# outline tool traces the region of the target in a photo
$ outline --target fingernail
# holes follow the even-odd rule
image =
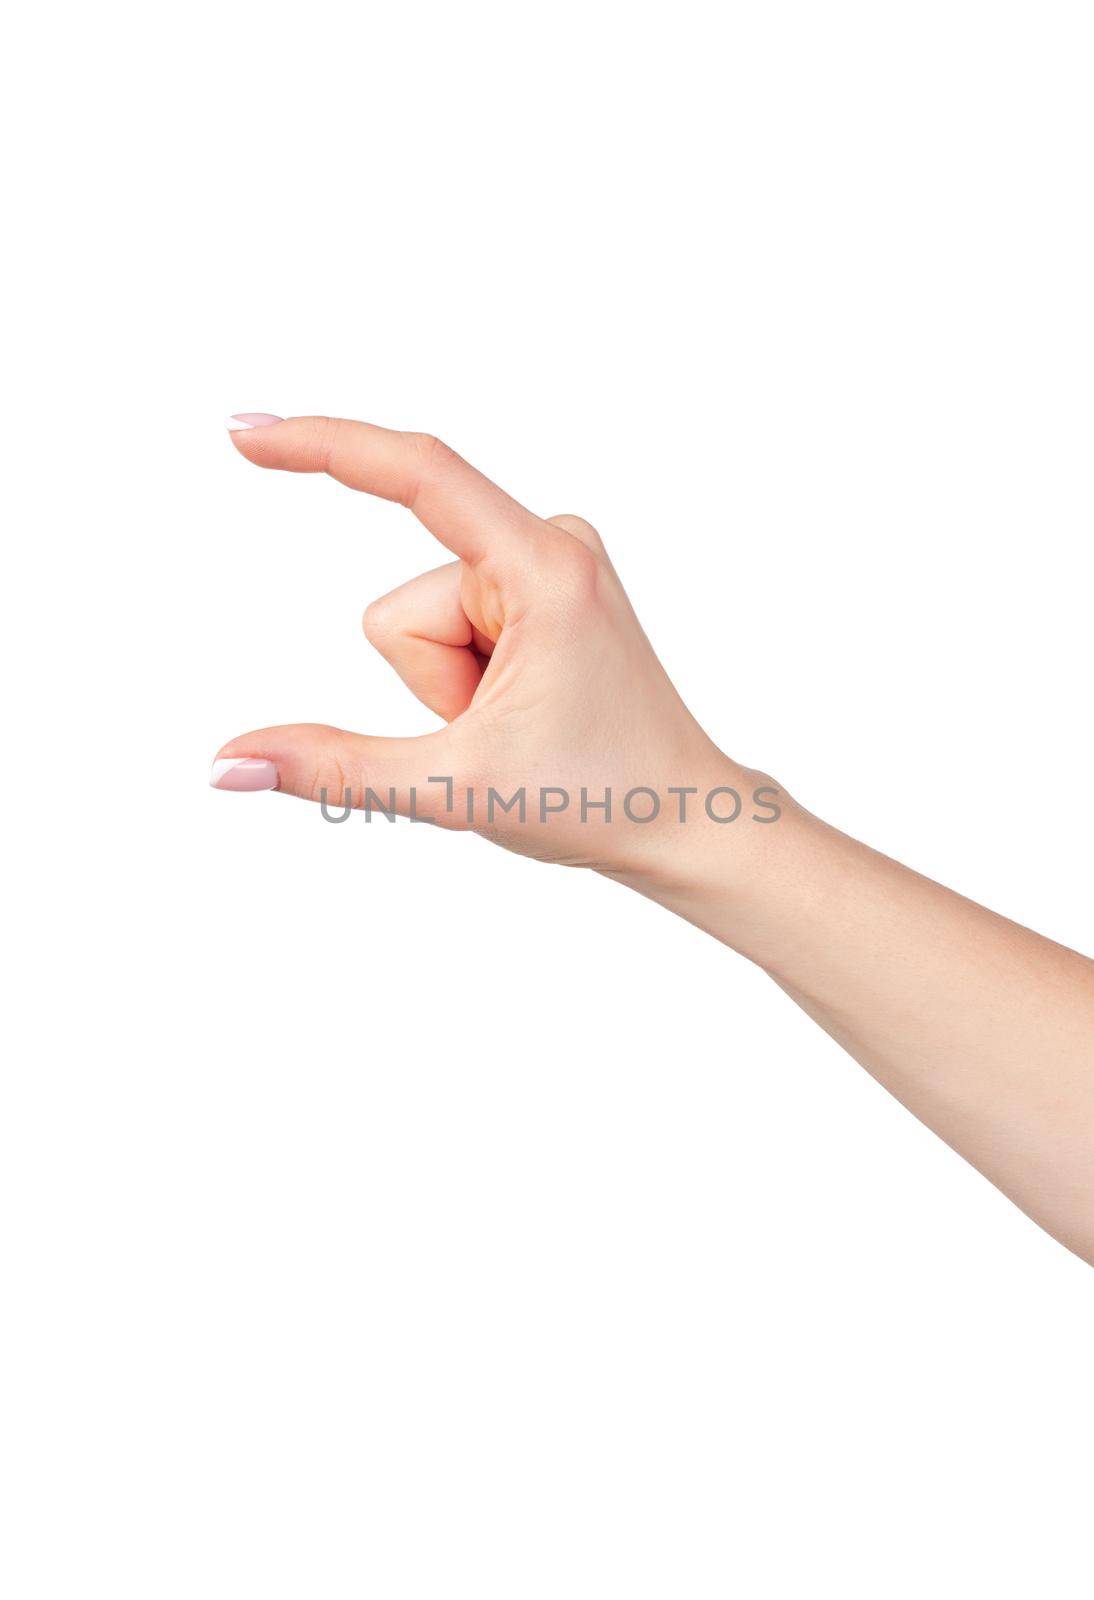
[[[286,419],[273,414],[259,413],[242,413],[235,414],[227,419],[227,427],[230,432],[240,431],[268,426]]]
[[[247,792],[275,789],[278,783],[278,772],[275,764],[269,760],[256,758],[220,758],[213,762],[210,778],[211,786],[224,790]]]

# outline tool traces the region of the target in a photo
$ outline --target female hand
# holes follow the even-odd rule
[[[366,608],[363,631],[417,697],[449,725],[435,734],[407,739],[377,738],[313,724],[260,729],[225,744],[213,769],[218,787],[272,787],[340,810],[347,789],[353,806],[394,809],[453,828],[473,827],[512,849],[556,862],[622,873],[665,872],[669,861],[727,822],[772,821],[775,789],[753,800],[764,778],[735,766],[708,739],[676,693],[643,632],[595,529],[576,515],[539,519],[433,437],[321,417],[284,420],[252,415],[233,419],[232,442],[255,465],[302,472],[324,472],[350,487],[404,503],[457,559],[421,575]]]

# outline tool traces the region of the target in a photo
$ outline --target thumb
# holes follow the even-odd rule
[[[324,725],[300,724],[261,729],[234,739],[221,748],[211,770],[211,786],[236,792],[273,789],[315,802],[325,800],[331,811],[342,811],[348,789],[353,808],[383,809],[456,828],[466,826],[458,800],[461,790],[451,771],[452,753],[446,730],[413,738],[385,738],[360,735]]]

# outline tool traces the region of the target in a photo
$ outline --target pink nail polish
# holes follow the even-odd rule
[[[270,426],[286,419],[273,414],[261,413],[242,413],[235,414],[227,419],[227,427],[230,432],[241,431]]]
[[[219,758],[213,762],[210,778],[210,785],[219,789],[243,792],[250,792],[275,789],[278,783],[278,772],[275,764],[269,760],[256,758]]]

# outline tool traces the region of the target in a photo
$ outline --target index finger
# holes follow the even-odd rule
[[[472,563],[528,535],[539,520],[456,453],[431,435],[391,430],[358,421],[321,417],[301,417],[258,422],[246,414],[231,419],[233,444],[258,466],[298,472],[324,472],[351,488],[404,504],[454,554]]]

